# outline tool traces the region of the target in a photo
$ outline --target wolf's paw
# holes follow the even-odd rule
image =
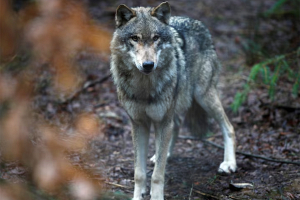
[[[131,200],[143,200],[146,194],[146,182],[143,183],[145,184],[138,184],[136,180],[136,182],[134,188],[134,192],[133,199]]]
[[[232,162],[228,161],[223,161],[225,162],[222,162],[218,170],[219,173],[224,173],[229,174],[236,171],[237,167],[236,163],[231,161]]]
[[[151,199],[149,200],[164,200],[164,194],[163,192],[164,184],[151,184],[151,188],[150,193]]]
[[[141,198],[132,198],[132,200],[143,200],[142,196]]]
[[[156,162],[156,155],[153,155],[150,159],[151,162],[154,163]],[[169,152],[167,155],[167,157],[168,159],[171,155]]]
[[[156,161],[156,156],[154,154],[150,159],[151,162],[155,163]]]
[[[146,195],[146,193],[141,193],[140,195],[136,195],[136,193],[132,199],[133,200],[143,200]]]

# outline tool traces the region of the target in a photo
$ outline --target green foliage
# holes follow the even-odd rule
[[[258,12],[254,18],[250,18],[246,21],[247,25],[247,31],[244,35],[245,39],[242,48],[246,56],[246,64],[251,65],[263,60],[270,58],[274,58],[275,55],[282,55],[288,52],[295,51],[297,47],[297,41],[299,41],[299,35],[296,30],[299,30],[300,6],[300,0],[277,0],[269,9],[264,12],[262,7]],[[270,24],[270,27],[263,26],[266,24]],[[289,20],[289,24],[285,23]]]
[[[264,16],[267,17],[271,17],[273,15],[279,15],[290,14],[296,16],[294,17],[299,17],[300,15],[300,8],[299,6],[300,0],[278,0],[270,9],[263,13]],[[286,5],[292,5],[293,9],[289,10],[284,10],[284,6]]]
[[[231,107],[235,113],[239,108],[247,99],[249,92],[258,84],[263,84],[268,90],[269,97],[272,101],[275,99],[276,91],[279,81],[286,81],[292,84],[290,90],[293,97],[297,97],[299,95],[300,71],[300,62],[299,58],[300,54],[300,49],[295,42],[299,41],[299,35],[296,30],[299,30],[300,4],[300,0],[276,0],[274,4],[265,12],[258,12],[256,17],[249,19],[248,24],[248,31],[245,35],[245,42],[243,45],[243,50],[246,56],[246,64],[252,66],[247,82],[244,85],[242,91],[236,93],[234,100]],[[260,25],[268,23],[272,24],[269,29],[265,29]],[[286,21],[289,21],[290,26],[286,26]]]
[[[264,13],[266,17],[268,17],[274,13],[278,12],[288,0],[278,0],[269,10]]]
[[[294,71],[292,67],[287,63],[297,60],[300,54],[300,47],[298,50],[294,52],[288,54],[277,56],[273,58],[264,61],[256,64],[252,67],[247,81],[244,86],[243,91],[236,94],[233,102],[231,107],[235,113],[244,102],[245,102],[247,98],[249,93],[253,87],[254,84],[258,82],[259,78],[268,88],[269,97],[274,100],[276,90],[276,86],[278,82],[282,76],[286,76],[289,80],[294,82],[292,89],[292,95],[296,98],[299,93],[300,71],[299,65],[298,71]],[[288,57],[293,57],[293,59],[288,59]]]
[[[231,104],[231,108],[232,108],[234,112],[238,112],[237,111],[242,104],[246,101],[248,94],[250,90],[250,86],[247,82],[244,86],[244,90],[241,92],[237,92],[234,99],[233,103]]]
[[[295,84],[294,84],[292,89],[292,93],[296,98],[298,96],[299,90],[300,75],[300,73],[298,73],[298,76],[297,76]]]
[[[209,182],[207,183],[212,184],[217,180],[218,176],[219,175],[215,175],[207,181]]]

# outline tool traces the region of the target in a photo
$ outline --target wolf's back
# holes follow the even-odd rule
[[[212,42],[211,36],[208,30],[201,21],[196,20],[185,17],[174,16],[176,17],[171,17],[170,20],[169,25],[175,29],[179,34],[185,42],[185,43],[190,45],[190,43],[186,43],[191,39],[195,39],[197,43],[198,43],[200,48],[199,50],[203,50],[214,49],[214,46]],[[185,50],[187,49],[182,49]]]
[[[192,85],[194,85],[197,81],[201,81],[201,85],[206,92],[211,86],[215,87],[218,81],[218,77],[221,69],[221,65],[217,57],[212,39],[208,29],[204,25],[201,21],[196,20],[185,17],[181,17],[175,16],[176,17],[171,17],[169,25],[175,29],[177,33],[180,37],[182,41],[180,45],[181,46],[181,50],[185,58],[185,66],[188,72],[188,76]],[[212,64],[210,66],[206,65],[207,61]]]
[[[207,28],[199,21],[184,17],[172,17],[169,24],[177,31],[180,36],[182,40],[181,49],[185,58],[186,62],[186,66],[188,73],[188,79],[191,85],[192,91],[194,91],[194,85],[201,83],[204,92],[201,94],[205,96],[205,91],[208,91],[211,87],[215,87],[217,83],[218,76],[220,69],[220,65],[215,52],[214,47],[211,36]],[[203,137],[208,133],[209,129],[208,122],[209,124],[209,117],[204,108],[199,105],[194,98],[194,92],[191,92],[192,96],[192,100],[191,105],[186,113],[185,122],[189,129],[192,134],[198,137]],[[203,69],[207,66],[203,63],[207,62],[207,61],[211,63],[212,69]],[[211,74],[205,73],[207,71],[211,71]]]

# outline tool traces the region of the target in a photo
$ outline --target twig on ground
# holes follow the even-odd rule
[[[194,192],[203,196],[204,196],[216,199],[221,199],[219,197],[204,193],[195,189],[193,189],[193,193]]]
[[[244,156],[252,157],[265,160],[271,162],[281,163],[290,164],[300,165],[300,162],[296,162],[285,160],[272,159],[272,158],[262,156],[248,153],[237,151],[236,152],[237,154],[246,155]],[[203,140],[199,138],[188,136],[179,136],[180,139],[198,140],[200,140],[211,145],[221,149],[223,149],[225,148],[213,142],[207,140]]]
[[[300,108],[296,107],[281,105],[275,105],[275,107],[279,109],[283,109],[289,112],[293,112],[300,111]],[[300,91],[299,94],[300,96]]]
[[[201,141],[204,139],[197,137],[189,136],[185,136],[179,135],[178,137],[179,139],[188,140],[201,140]]]
[[[193,183],[192,185],[189,196],[189,200],[191,200],[191,196],[193,189]]]
[[[79,91],[78,92],[82,91],[87,88],[93,86],[97,84],[100,84],[104,82],[110,78],[111,76],[110,72],[109,74],[108,74],[103,77],[99,79],[97,79],[93,81],[88,82],[85,84],[84,84],[83,88]]]
[[[119,184],[109,182],[105,181],[106,184],[112,185],[117,187],[129,189],[131,187],[121,185]]]
[[[240,199],[242,198],[237,198],[231,195],[227,197],[231,198],[230,199],[242,200]]]
[[[101,78],[91,81],[86,82],[83,86],[82,88],[81,88],[77,91],[71,96],[62,102],[62,103],[66,103],[71,101],[74,100],[75,97],[83,91],[88,88],[93,86],[97,84],[100,84],[104,82],[110,78],[111,76],[110,72],[109,74],[108,74]]]

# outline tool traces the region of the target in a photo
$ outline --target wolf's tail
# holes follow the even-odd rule
[[[193,99],[192,104],[187,113],[185,119],[185,123],[188,127],[192,135],[196,136],[194,137],[203,138],[209,131],[209,126],[208,115],[204,109]]]

